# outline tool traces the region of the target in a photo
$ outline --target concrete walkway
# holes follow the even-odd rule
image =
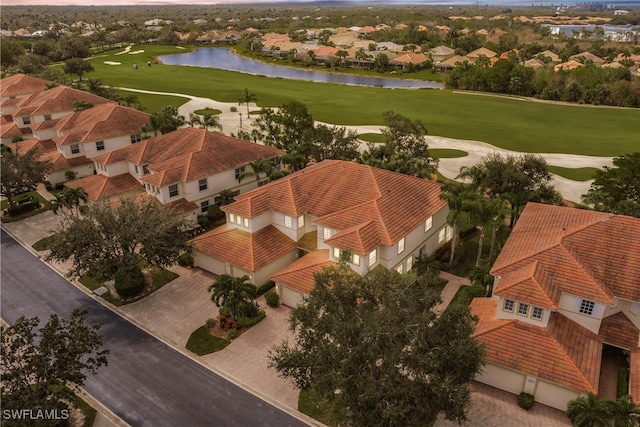
[[[466,286],[470,285],[470,281],[466,278],[461,277],[442,271],[440,273],[440,278],[448,281],[445,287],[441,293],[442,302],[434,307],[434,311],[438,313],[442,313],[448,306],[460,288],[462,286]]]

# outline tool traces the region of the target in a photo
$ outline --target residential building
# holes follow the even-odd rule
[[[360,275],[379,265],[403,273],[412,270],[416,256],[433,253],[451,239],[451,230],[446,224],[448,209],[447,203],[440,199],[440,184],[435,182],[346,161],[326,160],[237,197],[235,202],[222,208],[227,216],[227,224],[193,240],[195,265],[217,274],[229,274],[237,277],[248,275],[254,285],[261,285],[273,277],[282,302],[293,307],[313,288],[313,272],[338,260],[347,250],[351,257],[350,268]]]
[[[47,86],[52,84],[52,82],[47,80],[42,79],[23,74],[16,74],[0,80],[0,103],[8,99],[18,99],[45,90]]]
[[[280,170],[280,157],[286,151],[245,141],[197,128],[188,127],[132,144],[92,158],[97,174],[66,183],[70,187],[83,187],[93,201],[119,196],[124,193],[145,192],[164,205],[169,205],[191,217],[195,223],[197,215],[207,212],[208,207],[216,203],[219,193],[226,189],[242,193],[266,183],[266,176],[242,178],[242,172],[252,172],[249,164],[257,159],[271,159],[276,170]]]
[[[494,52],[486,48],[482,47],[480,48],[475,50],[467,54],[466,57],[472,62],[473,62],[477,61],[480,57],[484,57],[488,59],[490,59],[496,56],[496,52]]]
[[[455,56],[455,51],[449,47],[441,45],[433,48],[428,51],[429,57],[436,64],[446,60],[454,56]]]
[[[490,271],[495,278],[492,297],[474,299],[471,305],[472,312],[479,318],[475,335],[486,347],[486,364],[476,380],[518,395],[522,391],[535,395],[536,401],[564,411],[568,402],[587,392],[599,394],[602,383],[612,376],[617,377],[617,372],[608,372],[602,363],[612,351],[626,355],[630,368],[629,394],[637,404],[640,399],[640,219],[619,215],[563,207],[528,203]]]

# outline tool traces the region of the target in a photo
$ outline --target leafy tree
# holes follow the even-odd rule
[[[283,105],[276,111],[269,109],[263,109],[259,118],[255,120],[256,127],[260,133],[261,139],[266,145],[273,146],[290,151],[296,151],[301,154],[307,159],[311,152],[311,144],[310,142],[314,127],[314,122],[313,118],[305,104],[297,101],[292,101]]]
[[[82,387],[88,374],[95,374],[100,367],[107,365],[108,350],[99,350],[102,346],[102,337],[97,333],[101,325],[88,325],[85,318],[87,311],[74,310],[68,319],[62,319],[54,314],[43,327],[36,331],[40,321],[37,317],[31,318],[19,317],[12,326],[1,328],[2,356],[0,360],[0,369],[2,373],[2,389],[1,396],[4,409],[21,409],[28,408],[46,410],[66,410],[69,398],[67,389],[63,386]]]
[[[24,153],[20,153],[20,143],[17,143],[15,151],[8,148],[2,145],[0,160],[0,194],[7,198],[10,207],[15,206],[14,196],[23,192],[39,183],[44,181],[51,168],[51,163],[46,160],[41,160],[39,151],[35,147],[29,150]]]
[[[185,120],[184,116],[178,114],[178,108],[167,104],[160,112],[152,113],[150,116],[150,126],[156,136],[157,136],[159,131],[162,134],[168,133],[176,130],[185,124]]]
[[[91,63],[81,58],[71,58],[65,61],[64,72],[68,74],[74,74],[78,75],[80,81],[82,79],[82,75],[86,73],[94,71],[94,68]]]
[[[99,280],[110,279],[118,269],[133,270],[140,260],[146,261],[147,265],[163,267],[172,264],[177,256],[188,249],[187,236],[184,231],[187,227],[186,219],[178,214],[174,214],[163,207],[159,207],[153,199],[138,202],[131,198],[121,199],[117,206],[113,207],[108,204],[99,202],[88,205],[83,217],[70,217],[67,223],[61,224],[58,229],[50,251],[46,258],[49,261],[72,261],[72,268],[69,274],[81,276],[85,273]]]
[[[217,307],[226,307],[231,315],[236,321],[240,316],[253,318],[258,312],[258,306],[253,300],[257,294],[257,288],[250,282],[249,276],[245,276],[238,278],[225,274],[217,278],[215,282],[208,287],[208,291],[212,293],[211,300],[215,303]]]
[[[93,104],[87,101],[83,100],[78,100],[73,102],[74,111],[78,112],[82,111],[87,110],[93,107]]]
[[[490,272],[492,264],[491,262],[485,262],[477,266],[476,266],[470,271],[469,278],[472,284],[482,285],[486,296],[490,296],[494,279]]]
[[[640,218],[640,151],[614,158],[612,167],[605,166],[603,170],[596,172],[595,178],[588,192],[582,196],[582,200],[586,203],[594,205],[595,210],[632,216]]]
[[[235,201],[235,197],[238,193],[235,191],[229,189],[225,189],[221,191],[220,192],[218,196],[219,198],[219,204],[220,206],[224,206],[232,203]]]
[[[322,399],[340,404],[346,408],[346,425],[365,426],[389,426],[430,425],[441,411],[450,420],[463,421],[470,402],[469,382],[480,369],[483,355],[482,346],[472,338],[473,320],[468,308],[460,304],[452,305],[439,317],[432,309],[440,300],[438,293],[429,288],[435,279],[411,274],[401,275],[383,268],[375,269],[364,277],[357,276],[344,264],[317,273],[315,287],[304,303],[293,310],[290,318],[291,328],[297,333],[295,345],[284,342],[269,351],[270,366],[301,389],[313,386]]]
[[[424,138],[427,133],[427,129],[420,120],[413,120],[392,111],[383,113],[383,118],[387,128],[380,129],[385,137],[385,142],[381,144],[368,143],[368,148],[361,156],[359,161],[364,164],[422,178],[430,177],[437,169],[438,160],[429,155],[428,146]]]
[[[607,401],[598,399],[596,395],[589,391],[586,396],[575,399],[568,402],[566,413],[569,418],[572,422],[574,427],[611,427],[612,416],[609,403]]]
[[[249,117],[249,103],[254,102],[256,102],[257,98],[256,94],[251,92],[249,92],[248,88],[245,88],[242,93],[240,98],[238,99],[239,105],[244,104],[242,103],[246,104],[247,110],[247,117]]]
[[[347,130],[346,127],[329,126],[322,124],[317,124],[314,130],[312,144],[313,144],[312,155],[316,162],[319,162],[326,159],[341,160],[347,160],[351,161],[355,159],[359,156],[359,135],[354,131]]]
[[[37,74],[41,72],[48,67],[51,61],[47,57],[35,54],[29,55],[23,55],[18,57],[17,60],[16,68],[26,74]],[[4,51],[4,45],[3,48]]]
[[[374,62],[374,66],[377,71],[380,72],[384,71],[388,66],[389,62],[389,59],[387,55],[383,53],[380,53],[375,57]]]

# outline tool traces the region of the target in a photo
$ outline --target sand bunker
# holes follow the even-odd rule
[[[144,52],[144,50],[136,50],[138,51],[133,51],[127,52],[130,54],[139,54]]]
[[[120,62],[108,61],[104,61],[104,64],[109,65],[121,65],[121,63]]]

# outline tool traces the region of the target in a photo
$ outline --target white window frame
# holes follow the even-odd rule
[[[536,307],[534,306],[532,311],[531,318],[535,320],[541,321],[543,319],[544,313],[544,309],[540,307]],[[539,316],[536,316],[536,313],[539,313]]]
[[[332,250],[333,256],[334,258],[339,260],[340,256],[340,249],[336,247],[333,247]]]
[[[80,153],[80,149],[79,144],[71,144],[70,146],[71,154],[76,154]]]
[[[323,236],[324,240],[330,239],[333,233],[333,230],[327,227],[324,227],[323,230]]]
[[[245,172],[245,168],[243,165],[242,167],[236,168],[235,171],[235,179],[237,180],[242,173]]]
[[[104,141],[96,141],[96,151],[104,151],[105,149],[105,145]]]
[[[430,230],[433,226],[433,216],[430,216],[425,222],[425,227],[424,231],[426,232]]]
[[[398,273],[403,274],[404,272],[404,267],[403,263],[400,263],[395,269]]]
[[[438,243],[442,243],[445,241],[446,235],[446,227],[444,227],[439,231],[438,236]]]
[[[141,134],[133,134],[135,135],[131,135],[130,138],[131,144],[134,144],[142,140]]]
[[[26,116],[22,118],[23,124],[23,125],[27,125],[31,124],[31,121],[29,116]]]
[[[142,166],[143,170],[143,175],[149,174],[150,172],[148,168],[148,165],[144,165]]]
[[[515,305],[515,301],[514,301],[510,299],[505,299],[503,303],[503,311],[509,312],[512,313],[514,312]],[[507,307],[510,306],[510,308]]]
[[[305,220],[304,215],[302,215],[297,218],[297,222],[298,228],[300,228],[304,227],[305,223]]]
[[[200,179],[198,182],[199,187],[199,191],[203,191],[207,189],[208,187],[207,179],[205,177],[204,179]]]
[[[357,266],[361,265],[360,264],[360,256],[357,254],[353,253],[352,256],[352,263]]]
[[[292,229],[293,227],[293,219],[291,216],[285,215],[284,214],[284,218],[283,223],[286,228]]]
[[[138,165],[134,165],[134,170],[136,174],[139,174],[139,169]]]
[[[249,219],[246,217],[244,217],[243,220],[243,225],[245,228],[249,228]]]
[[[236,215],[236,223],[237,225],[242,226],[243,222],[243,217],[239,215]]]
[[[413,256],[409,256],[406,260],[406,272],[411,271],[411,270],[413,266]]]
[[[368,266],[370,267],[374,265],[377,261],[377,249],[374,249],[373,251],[369,253],[368,262]]]
[[[517,314],[524,317],[528,317],[529,313],[529,304],[519,302],[518,305]],[[524,313],[521,311],[524,306]]]
[[[53,119],[52,118],[51,114],[45,114],[44,117],[44,121],[48,121]]]
[[[578,313],[583,314],[590,316],[593,316],[595,309],[596,305],[595,301],[584,299],[579,299],[578,306]]]
[[[209,205],[209,201],[207,200],[205,200],[200,203],[201,211],[202,215],[203,214],[207,213]]]
[[[229,222],[231,223],[235,223],[235,215],[233,213],[229,213]]]
[[[397,252],[398,254],[402,253],[405,249],[405,239],[404,237],[398,241],[397,248]]]
[[[168,189],[169,191],[169,196],[170,198],[177,197],[179,194],[178,184],[172,184],[174,185],[169,185]]]

